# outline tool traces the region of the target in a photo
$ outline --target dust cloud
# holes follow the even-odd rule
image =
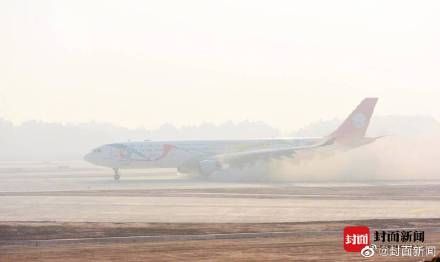
[[[219,172],[214,175],[213,179],[241,181],[296,181],[300,182],[329,181],[346,181],[363,182],[397,180],[440,180],[440,133],[431,133],[414,136],[390,136],[379,139],[373,143],[348,151],[336,152],[330,155],[326,154],[320,154],[300,160],[294,158],[274,160],[267,164],[261,163],[242,168],[235,168]]]
[[[382,138],[371,144],[348,151],[337,153],[329,157],[312,159],[296,163],[288,160],[274,160],[270,165],[270,175],[272,179],[283,180],[324,181],[336,180],[337,181],[369,181],[392,180],[433,180],[440,179],[440,134],[426,134],[415,136],[391,136]]]

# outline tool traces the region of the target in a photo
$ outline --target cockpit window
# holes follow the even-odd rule
[[[95,149],[94,148],[93,153],[100,153],[101,151],[101,150],[99,147],[98,149]]]

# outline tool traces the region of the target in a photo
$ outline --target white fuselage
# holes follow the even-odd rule
[[[322,138],[302,138],[268,139],[226,140],[158,141],[151,141],[109,144],[97,148],[85,156],[85,160],[94,164],[113,168],[115,173],[115,180],[119,179],[118,169],[123,168],[177,168],[179,172],[201,174],[207,176],[218,171],[236,167],[240,168],[258,162],[284,158],[308,159],[317,154],[321,155],[342,150],[347,150],[371,143],[381,137],[369,138],[365,136],[372,115],[378,99],[374,98],[365,98],[335,131]]]
[[[114,168],[178,168],[185,164],[215,155],[239,152],[248,150],[265,149],[271,149],[298,146],[305,146],[312,145],[321,139],[315,138],[288,138],[286,139],[265,139],[243,140],[210,140],[168,141],[155,141],[135,142],[108,144],[95,149],[85,156],[85,160],[94,164]]]

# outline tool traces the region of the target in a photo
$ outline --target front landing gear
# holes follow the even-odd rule
[[[114,172],[114,179],[115,181],[119,181],[120,177],[119,170],[118,168],[113,168]]]

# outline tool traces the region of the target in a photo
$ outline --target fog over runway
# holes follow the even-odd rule
[[[431,218],[440,216],[440,181],[381,181],[368,183],[290,182],[227,182],[196,179],[176,174],[174,170],[153,170],[123,171],[121,182],[113,182],[111,170],[98,168],[80,162],[3,162],[0,166],[0,202],[0,221],[60,221],[83,222],[281,222],[326,221],[391,218]]]

